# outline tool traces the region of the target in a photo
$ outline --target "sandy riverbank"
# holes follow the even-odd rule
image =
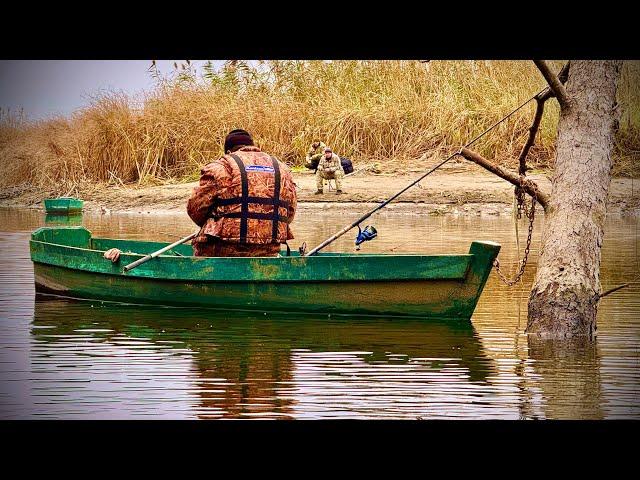
[[[419,186],[414,186],[385,208],[386,212],[414,214],[495,215],[511,215],[513,196],[513,186],[476,166],[460,162],[452,162],[424,179]],[[337,195],[326,187],[323,195],[315,195],[315,177],[311,172],[295,173],[294,177],[298,188],[299,211],[340,210],[346,213],[364,212],[390,197],[419,176],[421,172],[417,170],[398,174],[379,174],[361,173],[345,178],[344,185],[345,194]],[[150,214],[173,213],[183,211],[193,188],[198,182],[155,186],[93,185],[72,193],[85,200],[85,212],[120,212]],[[612,180],[609,198],[609,213],[613,215],[640,215],[640,180],[621,178]],[[42,209],[42,200],[47,196],[45,192],[25,191],[18,196],[0,198],[0,208],[9,206]],[[551,186],[549,178],[542,173],[529,176],[544,190],[550,192]]]

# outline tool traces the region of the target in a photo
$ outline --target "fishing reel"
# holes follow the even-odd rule
[[[366,226],[363,231],[358,224],[358,233],[355,240],[356,251],[360,251],[360,245],[366,241],[370,241],[377,237],[377,230],[372,226]]]

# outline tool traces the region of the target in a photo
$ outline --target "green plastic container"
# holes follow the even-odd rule
[[[82,212],[84,202],[79,199],[71,197],[61,197],[53,199],[44,199],[45,210],[47,214],[62,215],[78,214]]]

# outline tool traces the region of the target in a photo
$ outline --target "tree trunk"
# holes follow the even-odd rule
[[[541,336],[557,338],[576,336],[591,336],[595,333],[597,308],[601,289],[599,274],[601,248],[612,165],[611,153],[618,115],[616,107],[616,89],[622,61],[572,61],[566,88],[569,103],[561,112],[558,127],[557,154],[549,206],[545,215],[545,225],[536,278],[530,295],[527,331]]]

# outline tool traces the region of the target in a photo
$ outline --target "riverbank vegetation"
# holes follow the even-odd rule
[[[164,75],[152,65],[149,72],[156,81],[156,88],[137,99],[115,92],[95,96],[88,106],[67,117],[33,122],[0,111],[0,188],[15,189],[24,186],[65,194],[86,183],[146,184],[195,180],[202,165],[222,154],[223,136],[233,128],[246,128],[263,149],[292,165],[300,165],[311,141],[323,140],[341,155],[352,158],[358,167],[376,162],[381,170],[396,171],[425,166],[452,152],[547,85],[532,61],[273,61],[255,62],[229,61],[216,70],[211,63],[196,71],[191,63],[176,65],[176,70]],[[618,92],[621,120],[616,139],[614,176],[638,176],[640,161],[640,62],[625,62]],[[479,153],[505,166],[514,167],[533,117],[536,102],[532,102],[473,146]],[[553,161],[558,113],[556,101],[548,103],[536,142],[528,157],[532,169],[547,169]],[[557,72],[563,62],[550,62]]]

